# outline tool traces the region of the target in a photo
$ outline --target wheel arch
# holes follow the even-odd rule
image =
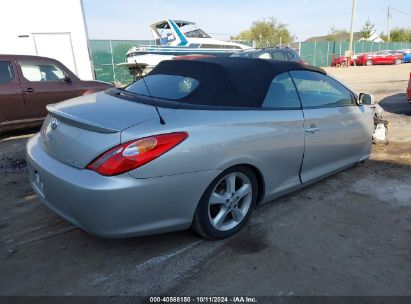
[[[258,166],[249,162],[240,162],[233,164],[232,162],[221,170],[225,171],[231,168],[240,166],[245,167],[246,167],[252,170],[256,177],[257,178],[258,188],[257,204],[261,202],[265,195],[266,188],[265,181],[264,177],[261,171],[258,167]]]
[[[242,166],[245,166],[251,169],[255,173],[257,180],[259,192],[258,190],[257,203],[258,205],[262,200],[265,194],[265,183],[264,178],[260,170],[256,167],[252,165],[248,164],[242,164]]]

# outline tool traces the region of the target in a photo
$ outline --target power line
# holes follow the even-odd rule
[[[392,17],[390,21],[393,23],[396,23],[410,20],[411,18],[406,18],[396,19],[392,19]],[[386,21],[382,22],[372,23],[375,25],[381,25],[386,24]]]
[[[395,11],[406,15],[411,17],[411,14],[403,11],[401,10],[396,9],[396,8],[391,7],[389,8]]]

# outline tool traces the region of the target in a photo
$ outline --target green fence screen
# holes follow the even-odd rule
[[[338,41],[334,42],[330,41],[331,42],[304,42],[300,44],[300,55],[303,60],[309,64],[321,67],[331,66],[333,53],[336,56],[341,56],[345,54],[345,52],[349,50],[349,43],[346,41]],[[355,54],[369,52],[373,52],[385,50],[394,50],[411,49],[411,43],[404,42],[382,43],[375,43],[367,41],[362,41],[353,43],[353,51]]]
[[[89,42],[95,73],[96,80],[126,84],[134,80],[133,79],[126,68],[117,66],[120,63],[126,62],[126,54],[130,47],[154,44],[154,41],[148,40],[90,40]]]
[[[89,43],[91,50],[96,79],[104,81],[125,84],[130,83],[133,79],[126,68],[117,65],[126,61],[126,52],[133,46],[140,46],[154,44],[154,40],[90,40]],[[333,54],[336,56],[344,55],[349,48],[349,43],[346,41],[339,41],[331,42],[303,42],[298,44],[300,56],[306,63],[316,66],[323,67],[330,66]],[[376,43],[365,41],[354,43],[353,48],[354,53],[360,53],[387,50],[392,50],[411,49],[411,43],[404,42],[382,43]]]

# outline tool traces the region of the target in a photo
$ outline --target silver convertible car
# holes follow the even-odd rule
[[[368,159],[370,155],[373,126],[370,95],[355,93],[321,69],[293,62],[240,58],[203,58],[194,60],[163,61],[151,73],[124,89],[110,89],[104,92],[73,99],[46,107],[49,113],[40,132],[27,142],[27,160],[32,188],[43,202],[60,216],[89,233],[110,238],[137,236],[192,228],[207,239],[220,239],[233,235],[243,227],[257,203],[269,201]]]

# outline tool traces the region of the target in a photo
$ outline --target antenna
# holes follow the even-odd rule
[[[138,65],[136,60],[135,59],[135,63],[137,67],[140,71],[141,76],[148,93],[153,105],[155,108],[159,118],[160,122],[160,124],[165,125],[166,123],[164,119],[162,117],[157,106],[153,97],[145,80],[145,78],[143,74],[144,69]]]

